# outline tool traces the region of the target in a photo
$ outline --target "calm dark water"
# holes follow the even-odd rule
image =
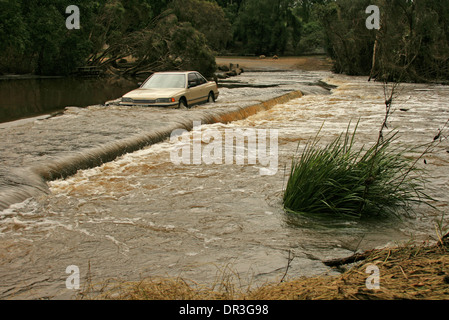
[[[135,82],[125,79],[95,78],[45,78],[43,79],[26,79],[0,80],[0,123],[53,112],[63,109],[68,106],[84,107],[97,104],[102,104],[107,101],[116,99],[120,97],[125,93],[137,87],[137,79]]]

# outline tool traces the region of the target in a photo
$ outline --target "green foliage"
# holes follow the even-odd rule
[[[18,52],[20,53],[24,51],[28,37],[27,31],[24,19],[20,13],[21,9],[20,3],[14,0],[0,0],[0,42],[2,45],[0,48],[1,52],[11,47],[15,47]]]
[[[246,0],[242,2],[238,16],[234,24],[235,36],[235,40],[243,44],[245,53],[262,54],[273,54],[271,53],[284,54],[289,44],[292,44],[293,35],[298,35],[300,31],[300,24],[294,15],[292,9],[294,5],[294,1],[290,0],[280,0],[276,1],[268,0]]]
[[[79,66],[83,65],[92,47],[87,29],[70,31],[65,26],[66,17],[65,8],[70,5],[72,1],[66,0],[53,1],[43,0],[17,1],[6,0],[0,0],[1,17],[0,22],[0,37],[3,45],[0,51],[0,72],[34,73],[46,75],[60,74],[64,75],[68,74]],[[78,2],[80,7],[87,6],[91,1],[83,0]]]
[[[204,35],[207,40],[208,46],[215,51],[219,51],[227,47],[228,43],[232,40],[231,35],[231,24],[227,19],[223,10],[217,3],[199,0],[173,0],[171,7],[178,18],[180,22],[189,22],[193,27]]]
[[[206,38],[203,33],[199,32],[189,23],[182,23],[174,30],[172,38],[171,53],[176,57],[174,62],[179,61],[178,68],[186,70],[196,70],[198,71],[207,77],[211,77],[216,69],[215,58],[212,52],[206,44]]]
[[[218,4],[223,7],[225,14],[232,26],[233,40],[227,48],[235,53],[255,55],[269,55],[274,54],[283,55],[301,54],[305,52],[313,52],[322,51],[324,37],[322,32],[321,27],[315,14],[316,7],[332,1],[326,0],[217,0]],[[305,26],[307,26],[307,31],[304,33]],[[303,35],[306,39],[302,42]]]
[[[328,41],[328,52],[334,60],[334,71],[340,73],[345,73],[351,75],[358,75],[369,74],[372,63],[373,46],[376,36],[375,32],[367,29],[365,23],[368,16],[365,12],[366,8],[373,3],[371,0],[339,0],[328,4],[320,6],[317,10],[317,14],[323,25]]]
[[[303,25],[302,36],[299,43],[298,51],[301,53],[313,53],[317,51],[321,52],[325,46],[324,39],[324,31],[321,25],[317,21],[313,21],[307,23]]]
[[[24,54],[29,40],[29,35],[27,27],[22,15],[21,14],[21,4],[15,0],[0,0],[0,43],[2,44],[0,47],[0,72],[11,72],[14,68],[13,66],[27,69],[22,59],[18,58]]]
[[[211,74],[214,67],[213,54],[232,53],[258,55],[308,54],[322,51],[323,46],[334,60],[334,71],[354,75],[369,75],[381,80],[418,81],[449,81],[449,5],[439,0],[189,0],[79,0],[74,3],[70,0],[0,0],[0,73],[6,72],[48,74],[69,74],[80,66],[88,64],[103,67],[116,66],[120,59],[131,57],[137,65],[125,72],[134,75],[139,69],[148,71],[161,69],[190,67],[201,68]],[[65,26],[66,15],[65,8],[75,3],[81,10],[81,30],[67,30]],[[367,5],[378,5],[381,11],[381,30],[368,30],[365,25]],[[189,38],[181,39],[180,34]]]
[[[321,37],[314,13],[314,6],[327,0],[298,1],[294,0],[97,0],[79,0],[75,2],[68,0],[0,0],[0,39],[3,45],[0,49],[0,72],[32,73],[50,75],[66,75],[87,64],[107,69],[111,66],[117,67],[117,61],[129,58],[137,64],[123,72],[132,75],[138,72],[191,67],[211,75],[216,65],[212,55],[233,52],[248,54],[293,54],[312,51],[323,44],[317,38]],[[65,26],[67,15],[64,9],[75,3],[80,8],[81,30],[67,30]],[[301,39],[304,28],[306,37]]]
[[[45,1],[30,1],[25,10],[29,10],[26,16],[28,25],[34,25],[29,31],[31,43],[28,49],[30,53],[35,53],[31,58],[35,63],[37,73],[46,75],[57,74],[59,73],[64,74],[65,64],[61,59],[64,48],[63,45],[66,40],[66,36],[65,19],[60,13],[55,5],[50,5],[44,6]]]
[[[317,7],[319,18],[324,27],[328,44],[329,52],[335,60],[334,68],[336,72],[354,75],[370,75],[380,80],[425,82],[430,81],[445,81],[449,80],[449,6],[438,0],[420,0],[416,1],[404,0],[355,0],[338,0]],[[381,30],[368,30],[365,25],[365,19],[369,16],[364,12],[368,5],[377,5],[381,12]]]
[[[96,1],[80,0],[75,3],[80,8],[81,30],[67,30],[65,23],[68,16],[65,12],[66,8],[74,3],[69,0],[32,0],[26,1],[0,0],[0,38],[2,45],[0,49],[0,72],[33,73],[44,75],[68,75],[79,67],[88,64],[106,67],[116,64],[119,59],[131,56],[136,57],[136,68],[126,71],[135,72],[140,68],[155,69],[178,68],[187,67],[202,70],[210,76],[215,70],[215,61],[211,48],[218,50],[226,46],[230,39],[230,26],[222,9],[216,3],[203,0],[174,1],[168,0],[100,0]],[[175,19],[166,18],[175,13]]]
[[[320,149],[318,136],[309,142],[300,156],[293,159],[291,171],[284,195],[284,206],[287,211],[299,214],[334,214],[355,217],[364,217],[374,215],[398,215],[401,209],[409,210],[412,203],[421,202],[425,195],[423,191],[423,181],[416,174],[417,170],[412,161],[404,156],[406,151],[394,146],[396,134],[390,136],[367,149],[354,147],[356,128],[351,135],[348,130],[345,135],[341,135],[332,142]]]

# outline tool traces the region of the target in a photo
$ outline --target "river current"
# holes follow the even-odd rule
[[[81,287],[88,281],[98,283],[110,279],[137,280],[149,277],[179,277],[202,284],[217,282],[227,271],[243,287],[278,281],[287,273],[287,279],[336,273],[323,264],[323,260],[348,256],[357,251],[392,245],[412,240],[424,241],[436,236],[435,225],[446,213],[449,202],[449,147],[446,140],[438,145],[432,154],[425,156],[428,179],[426,190],[435,200],[436,209],[425,206],[417,207],[414,215],[400,219],[364,220],[338,219],[333,220],[302,216],[292,218],[285,213],[282,206],[282,194],[287,180],[292,157],[320,130],[323,144],[344,132],[351,121],[353,126],[360,120],[356,144],[374,144],[385,112],[383,83],[369,82],[365,77],[352,77],[322,72],[313,76],[336,87],[326,94],[318,90],[243,119],[227,123],[203,124],[200,131],[184,132],[184,139],[193,143],[196,135],[203,135],[201,149],[209,146],[204,136],[208,131],[223,134],[241,129],[263,130],[277,133],[277,169],[274,175],[261,175],[262,163],[249,164],[246,143],[243,163],[174,163],[172,156],[177,145],[173,140],[167,139],[94,168],[82,170],[66,178],[48,182],[49,193],[14,204],[0,213],[0,297],[4,299],[72,298],[77,292],[66,288],[66,268],[73,265],[79,267]],[[432,141],[437,131],[449,119],[449,87],[437,85],[400,84],[393,101],[394,112],[390,117],[389,128],[400,131],[398,142],[404,146],[416,146]],[[223,98],[232,96],[232,89],[224,89]],[[209,106],[199,106],[196,111],[208,110]],[[125,112],[115,107],[114,113]],[[255,73],[247,77],[261,77]]]

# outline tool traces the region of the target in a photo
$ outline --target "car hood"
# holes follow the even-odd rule
[[[123,96],[124,98],[141,99],[148,99],[169,98],[176,97],[177,95],[182,93],[185,89],[182,89],[177,88],[173,89],[137,89],[132,91],[128,93]]]

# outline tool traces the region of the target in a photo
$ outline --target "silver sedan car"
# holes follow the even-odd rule
[[[207,81],[199,72],[193,71],[187,72],[161,72],[155,73],[151,76],[137,89],[126,94],[121,98],[120,105],[126,105],[170,107],[190,108],[194,105],[207,102],[215,102],[219,94],[217,83],[213,81]]]

